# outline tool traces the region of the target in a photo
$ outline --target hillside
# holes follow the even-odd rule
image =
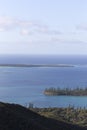
[[[87,127],[87,108],[83,107],[85,108],[79,108],[81,107],[77,108],[76,108],[73,106],[69,106],[65,108],[56,108],[58,107],[50,108],[33,108],[32,110],[36,112],[41,115],[45,115],[43,116],[58,120],[59,122],[59,120],[69,123],[85,127],[86,129]]]
[[[62,121],[54,120],[56,119],[47,118],[38,114],[37,114],[34,112],[26,108],[19,105],[13,104],[4,103],[0,102],[0,130],[87,130],[86,128],[80,127],[79,126],[66,123],[65,123]]]

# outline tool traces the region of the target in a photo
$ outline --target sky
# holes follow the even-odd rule
[[[11,54],[36,55],[87,55],[87,0],[0,0],[0,55],[5,54]]]

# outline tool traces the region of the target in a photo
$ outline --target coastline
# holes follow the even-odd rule
[[[57,88],[49,88],[44,90],[44,95],[49,96],[87,96],[87,88],[86,88],[82,89],[84,88],[79,88],[71,89],[67,88],[63,89],[59,88],[55,89]]]
[[[61,64],[0,64],[0,67],[75,67],[75,65]]]

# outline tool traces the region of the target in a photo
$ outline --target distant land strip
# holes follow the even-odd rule
[[[52,88],[47,88],[44,90],[44,94],[48,96],[87,96],[87,87],[85,88],[80,88],[78,87],[73,89],[69,88],[54,88],[50,87]]]
[[[65,64],[0,64],[0,67],[75,67],[75,65]]]

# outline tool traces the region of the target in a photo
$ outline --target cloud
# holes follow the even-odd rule
[[[6,30],[4,28],[0,28],[0,32],[4,32]]]
[[[28,35],[29,33],[29,31],[25,29],[23,29],[22,31],[21,29],[21,34],[24,35]]]
[[[38,28],[37,31],[39,33],[43,33],[47,35],[47,34],[50,35],[57,35],[61,34],[61,32],[56,30],[52,30],[48,28],[46,28],[40,27],[42,28]]]
[[[75,28],[78,30],[80,30],[87,31],[87,25],[83,24],[85,25],[80,25]]]
[[[33,23],[29,21],[19,21],[21,20],[17,21],[18,25],[22,27],[34,26],[33,25]]]
[[[63,39],[53,38],[50,40],[54,43],[56,43],[63,44],[61,43],[66,44],[87,44],[87,42],[82,40],[76,39]]]
[[[39,23],[39,22],[28,21],[24,20],[14,19],[9,17],[3,16],[5,17],[0,17],[0,32],[8,31],[11,30],[15,30],[15,28],[18,28],[20,30],[18,31],[22,33],[19,33],[23,35],[35,34],[39,34],[40,36],[40,34],[53,35],[58,35],[62,33],[59,31],[50,29],[47,25]]]
[[[12,19],[8,17],[0,17],[0,30],[6,31],[11,29],[17,26],[16,20]]]
[[[32,32],[26,29],[22,29],[20,32],[21,35],[31,35],[32,33]]]

